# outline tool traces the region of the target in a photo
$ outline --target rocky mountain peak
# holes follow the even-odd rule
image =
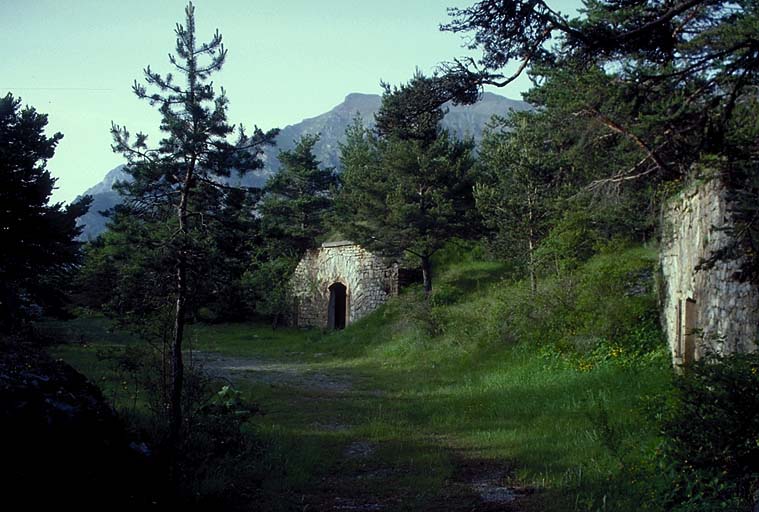
[[[381,105],[381,95],[350,92],[343,101],[327,112],[283,128],[276,140],[276,146],[264,148],[264,168],[241,178],[234,176],[228,180],[232,186],[261,187],[271,175],[279,170],[280,163],[277,157],[280,151],[292,149],[304,134],[319,134],[320,138],[314,149],[315,154],[324,166],[339,168],[339,146],[343,139],[346,130],[358,113],[367,126],[374,124],[374,115]],[[473,105],[450,105],[442,125],[457,137],[473,136],[477,143],[481,140],[483,128],[493,115],[508,115],[511,110],[525,110],[531,107],[526,103],[487,92]],[[93,196],[93,204],[89,212],[77,221],[84,227],[81,238],[85,240],[93,239],[106,228],[106,219],[99,213],[119,203],[121,198],[113,189],[113,183],[128,178],[121,165],[108,172],[102,182],[84,192]]]

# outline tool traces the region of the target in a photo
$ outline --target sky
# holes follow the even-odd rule
[[[330,110],[352,92],[381,94],[380,80],[393,84],[407,82],[417,68],[430,74],[440,62],[469,54],[460,35],[438,31],[439,24],[448,22],[447,7],[468,7],[474,1],[440,0],[195,0],[197,39],[208,41],[217,27],[221,31],[228,54],[224,69],[214,77],[215,86],[224,86],[230,101],[228,118],[234,123],[266,129],[287,126]],[[58,180],[53,201],[69,202],[102,179],[107,171],[125,161],[111,150],[110,122],[150,134],[152,143],[159,141],[159,114],[147,102],[137,99],[130,89],[135,80],[141,80],[146,65],[163,74],[171,70],[167,55],[175,49],[175,23],[184,22],[185,0],[0,0],[0,47],[4,49],[0,65],[0,95],[9,92],[48,117],[47,135],[60,131],[64,136],[47,167]],[[525,75],[507,87],[492,91],[517,100],[530,85]],[[572,12],[578,0],[549,2],[563,12]]]

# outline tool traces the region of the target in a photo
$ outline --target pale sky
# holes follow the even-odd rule
[[[473,1],[439,0],[195,0],[198,40],[207,41],[218,27],[229,51],[225,68],[213,78],[216,86],[224,86],[230,101],[229,116],[232,122],[266,129],[285,126],[330,110],[352,92],[380,93],[380,79],[395,85],[407,81],[417,67],[428,74],[442,61],[467,54],[458,35],[438,31],[439,24],[448,22],[446,7],[471,5]],[[159,116],[154,108],[134,96],[130,88],[135,79],[141,80],[145,65],[163,74],[171,70],[167,54],[175,50],[174,24],[184,21],[185,0],[0,0],[0,96],[10,92],[49,117],[48,135],[58,131],[65,135],[48,167],[58,180],[54,201],[69,201],[102,179],[106,172],[124,161],[111,151],[110,121],[151,134],[152,144],[157,143]],[[526,76],[496,93],[516,99],[530,86]],[[579,0],[551,1],[551,6],[570,13]]]

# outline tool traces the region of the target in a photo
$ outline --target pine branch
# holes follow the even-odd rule
[[[589,114],[599,121],[605,126],[613,131],[621,134],[629,139],[647,154],[647,159],[651,159],[659,170],[664,173],[668,170],[668,166],[664,162],[659,156],[656,150],[651,148],[638,136],[634,133],[604,114],[594,107],[588,106],[585,110],[580,112],[579,115],[585,114]]]

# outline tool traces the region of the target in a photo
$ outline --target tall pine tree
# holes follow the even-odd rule
[[[442,30],[468,34],[471,48],[483,51],[478,61],[468,58],[447,63],[445,82],[452,95],[465,102],[473,101],[482,85],[506,86],[528,69],[541,86],[548,80],[564,82],[561,87],[575,98],[566,97],[567,111],[592,125],[603,126],[607,134],[624,137],[639,150],[638,161],[633,166],[609,169],[604,184],[624,184],[637,180],[682,178],[704,155],[713,155],[739,165],[727,166],[732,174],[756,157],[756,88],[759,84],[759,45],[756,38],[759,10],[753,1],[699,0],[668,1],[640,0],[594,0],[586,2],[581,14],[571,19],[543,0],[480,0],[470,7],[449,9],[453,19]],[[519,63],[515,74],[504,74],[505,66]],[[605,101],[614,94],[619,101]]]
[[[347,130],[346,142],[341,148],[343,187],[338,199],[340,211],[352,221],[345,224],[345,233],[360,243],[386,254],[399,255],[405,252],[419,258],[423,276],[425,292],[428,296],[432,289],[432,255],[453,237],[466,237],[478,233],[477,220],[474,214],[473,185],[473,140],[457,141],[439,126],[444,114],[441,105],[443,98],[438,80],[417,73],[409,83],[395,88],[386,85],[380,109],[376,116],[377,132],[373,133],[356,123]]]
[[[263,166],[260,158],[262,145],[272,143],[277,131],[265,133],[256,127],[251,137],[240,127],[235,141],[229,141],[236,128],[227,122],[228,101],[223,90],[217,96],[210,78],[223,67],[227,54],[218,30],[209,42],[201,43],[196,40],[195,11],[191,2],[185,9],[186,22],[176,26],[176,55],[169,55],[169,60],[184,83],[175,82],[173,73],[162,75],[147,67],[144,72],[145,85],[134,82],[133,91],[140,98],[159,108],[162,118],[160,129],[165,135],[156,148],[148,148],[146,134],[137,133],[133,142],[127,129],[114,124],[112,130],[114,151],[124,154],[129,163],[128,170],[134,181],[121,186],[134,211],[146,216],[169,209],[174,212],[171,234],[163,241],[169,249],[174,269],[174,322],[171,349],[171,380],[168,406],[170,411],[168,446],[176,450],[183,422],[182,399],[184,368],[182,353],[188,298],[191,288],[188,280],[190,268],[198,259],[200,232],[203,228],[203,212],[193,207],[205,189],[224,189],[218,182],[234,171],[241,174]]]
[[[304,135],[292,150],[279,152],[281,170],[269,179],[264,189],[265,196],[260,206],[263,234],[270,241],[278,246],[277,252],[298,258],[308,249],[313,247],[318,237],[324,235],[327,230],[325,223],[327,215],[331,212],[337,185],[337,176],[333,168],[323,168],[312,151],[319,137],[314,135]]]
[[[63,290],[71,280],[71,271],[79,260],[79,243],[75,240],[82,230],[76,226],[76,218],[86,212],[92,199],[85,197],[65,207],[59,203],[49,203],[56,180],[46,168],[47,161],[53,157],[57,145],[63,136],[60,132],[48,137],[45,133],[47,116],[28,106],[21,108],[21,100],[9,94],[0,99],[0,215],[0,329],[0,334],[16,330],[35,308],[58,310],[63,302]]]

